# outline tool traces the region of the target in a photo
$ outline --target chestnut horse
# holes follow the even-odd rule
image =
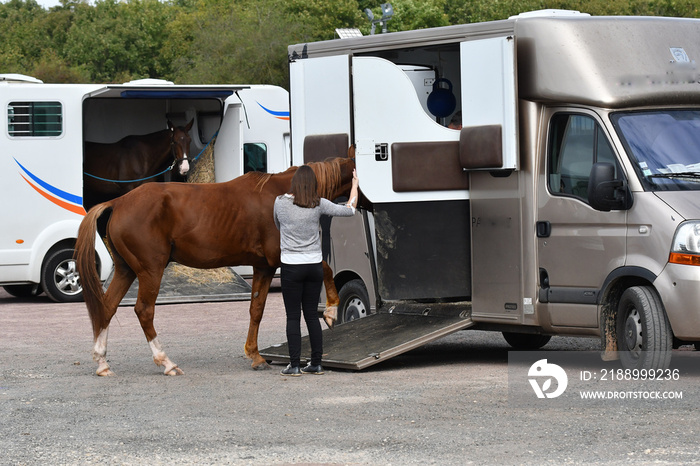
[[[153,324],[155,303],[165,266],[172,261],[195,268],[216,268],[225,266],[252,265],[254,271],[251,296],[249,329],[244,351],[251,360],[253,369],[268,366],[259,353],[257,342],[258,331],[271,281],[280,263],[280,236],[273,220],[274,198],[291,190],[291,179],[297,167],[292,167],[285,172],[274,174],[251,172],[227,182],[214,184],[148,183],[116,199],[94,206],[80,224],[75,256],[83,287],[83,293],[92,324],[94,340],[93,357],[98,364],[97,375],[113,375],[106,359],[108,328],[110,321],[135,278],[139,278],[135,310],[157,365],[164,366],[165,375],[176,375],[184,373],[166,355],[159,342]],[[317,176],[320,195],[330,200],[350,193],[354,158],[337,158],[310,164]],[[96,226],[98,218],[111,209],[111,215],[107,225],[106,240],[115,264],[114,276],[105,294],[96,271],[95,252]],[[332,272],[324,261],[324,278],[327,292],[326,321],[331,326],[337,313],[338,297],[332,278]]]
[[[168,120],[168,129],[140,136],[134,135],[128,136],[115,143],[107,144],[91,142],[85,142],[84,169],[84,187],[90,199],[102,201],[122,195],[142,184],[155,180],[157,175],[179,166],[179,174],[183,176],[189,171],[188,153],[191,142],[190,131],[195,120],[191,120],[185,127],[176,127]]]

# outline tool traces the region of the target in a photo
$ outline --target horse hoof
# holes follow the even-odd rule
[[[98,376],[105,377],[109,377],[117,375],[110,369],[108,368],[100,371],[101,370],[96,371],[96,373]]]
[[[164,372],[165,375],[171,376],[184,375],[184,371],[182,371],[179,367],[175,366],[168,371]]]
[[[337,306],[330,306],[326,308],[323,314],[323,318],[328,328],[332,330],[335,322],[337,319]]]
[[[253,370],[265,370],[270,369],[270,365],[265,361],[262,361],[262,362],[255,364],[255,363],[251,366]]]

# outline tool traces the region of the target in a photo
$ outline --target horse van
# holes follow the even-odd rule
[[[338,156],[353,143],[363,202],[360,216],[332,220],[327,254],[341,298],[339,320],[347,322],[326,335],[324,365],[361,369],[460,329],[498,330],[514,348],[541,348],[556,334],[599,338],[604,359],[620,359],[625,368],[666,368],[674,346],[700,342],[700,45],[700,20],[650,17],[594,17],[578,12],[551,10],[518,15],[507,20],[290,45],[292,155],[295,164],[335,150]],[[405,71],[407,65],[431,69],[433,74],[417,82]],[[272,349],[261,352],[265,358],[285,360]],[[423,105],[426,84],[433,87]]]
[[[178,85],[165,81],[148,79],[113,85],[91,84],[46,84],[37,79],[21,75],[0,75],[0,97],[4,113],[0,138],[0,188],[4,197],[0,207],[0,284],[13,296],[27,296],[43,292],[56,302],[82,300],[82,290],[73,259],[73,249],[80,222],[92,203],[85,187],[98,176],[86,170],[86,146],[104,147],[119,141],[131,141],[123,147],[145,144],[145,134],[168,134],[168,126],[188,128],[190,142],[184,150],[192,164],[211,146],[215,181],[226,181],[249,171],[281,172],[291,165],[289,134],[289,103],[287,91],[276,86],[252,85]],[[174,171],[174,141],[166,142],[165,160],[151,172],[143,173],[136,170],[147,163],[152,154],[140,156],[113,175],[98,177],[104,186],[151,181],[182,180]],[[102,280],[107,279],[112,269],[111,258],[101,241],[96,241],[97,265]]]

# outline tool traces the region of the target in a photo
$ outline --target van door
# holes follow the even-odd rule
[[[537,225],[540,294],[540,306],[546,310],[553,326],[570,327],[598,327],[597,299],[603,283],[611,271],[625,264],[626,211],[601,212],[593,209],[587,202],[588,181],[592,164],[598,162],[612,162],[616,167],[616,176],[621,177],[621,169],[607,134],[597,115],[586,110],[563,110],[549,111],[549,128],[546,161],[540,169],[540,180],[538,184]]]

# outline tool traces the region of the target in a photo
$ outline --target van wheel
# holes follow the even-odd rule
[[[15,297],[22,298],[27,298],[36,296],[40,295],[43,291],[39,284],[28,284],[24,285],[6,285],[2,288],[9,294]]]
[[[356,279],[350,281],[341,287],[339,293],[339,304],[338,319],[337,323],[340,324],[365,317],[369,314],[370,304],[368,294],[366,288],[361,280]]]
[[[622,294],[618,308],[617,323],[617,341],[621,364],[626,369],[665,369],[669,367],[673,342],[673,335],[660,298],[652,287],[644,286],[635,286],[628,289]]]
[[[63,249],[55,252],[46,260],[42,273],[42,285],[45,292],[54,302],[80,302],[83,298],[82,287],[79,279],[79,275],[76,269],[76,264],[73,258],[74,249]]]
[[[516,349],[523,350],[534,350],[539,349],[546,345],[552,337],[548,335],[502,332],[503,336],[507,343]]]

